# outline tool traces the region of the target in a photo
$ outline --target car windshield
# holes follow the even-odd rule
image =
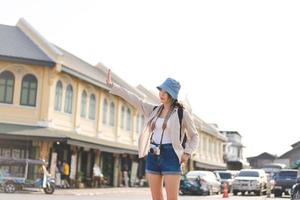
[[[295,178],[297,177],[297,171],[282,171],[280,172],[279,172],[278,176],[282,177]]]
[[[231,179],[232,177],[231,173],[219,172],[219,177],[220,175],[221,179]]]
[[[200,176],[201,177],[207,176],[206,175],[206,173],[205,172],[195,171],[191,171],[187,173],[186,176],[188,178],[196,178]]]
[[[259,177],[259,173],[255,171],[241,171],[238,176],[241,177]]]

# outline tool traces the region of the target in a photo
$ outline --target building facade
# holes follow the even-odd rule
[[[245,168],[246,168],[250,165],[244,160],[243,155],[243,149],[244,147],[242,143],[241,135],[236,131],[221,131],[222,134],[227,137],[228,141],[228,142],[224,148],[225,153],[224,158],[225,163],[226,161],[227,167],[228,169],[233,170],[239,170]]]
[[[274,162],[276,160],[277,156],[275,155],[270,154],[270,153],[265,152],[263,153],[262,153],[257,156],[252,157],[248,157],[247,159],[250,164],[251,167],[253,168],[260,169],[264,167],[265,165],[270,164]]]
[[[105,82],[106,80],[107,68],[100,64],[93,66],[64,50],[50,43],[29,24],[23,18],[14,26],[0,25],[1,41],[6,41],[0,47],[0,157],[43,159],[48,163],[49,170],[54,177],[57,172],[57,161],[67,161],[70,165],[70,179],[73,186],[92,186],[93,168],[97,164],[106,178],[106,184],[112,186],[128,185],[127,178],[132,186],[145,180],[145,160],[137,158],[137,141],[145,120],[143,115],[122,98],[110,94]],[[227,140],[223,135],[195,116],[195,121],[200,137],[199,149],[191,159],[186,170],[198,168],[211,170],[225,168],[223,157],[223,147]],[[153,103],[160,102],[143,87],[134,88],[115,74],[113,74],[114,81],[141,98]]]
[[[280,160],[282,164],[283,163],[287,165],[287,167],[292,168],[300,168],[300,141],[297,142],[291,145],[292,149],[288,151],[279,157],[278,158],[278,163]]]

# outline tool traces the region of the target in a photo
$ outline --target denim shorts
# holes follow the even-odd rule
[[[174,175],[181,175],[182,173],[181,166],[178,158],[172,146],[172,144],[162,144],[161,149],[160,155],[156,155],[152,153],[149,152],[147,156],[146,167],[146,173],[162,175],[169,175],[167,174]]]

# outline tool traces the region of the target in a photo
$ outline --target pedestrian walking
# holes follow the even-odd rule
[[[140,136],[138,143],[139,157],[141,158],[147,156],[146,165],[146,171],[152,195],[152,199],[157,200],[163,200],[163,180],[164,178],[167,197],[168,200],[178,200],[180,179],[182,174],[181,165],[187,162],[193,152],[197,149],[199,137],[190,113],[178,102],[178,94],[181,86],[179,82],[171,78],[166,79],[161,85],[156,88],[159,90],[159,96],[161,103],[158,105],[153,105],[145,102],[141,99],[121,86],[118,85],[112,81],[111,70],[108,70],[106,84],[111,88],[110,92],[123,98],[129,102],[141,112],[142,112],[146,119],[146,126]]]

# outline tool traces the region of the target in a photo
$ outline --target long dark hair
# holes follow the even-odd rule
[[[168,93],[167,93],[170,98],[171,98],[173,103],[172,104],[173,108],[177,107],[180,108],[184,109],[184,107],[182,103],[179,103],[177,99],[173,99],[171,95]]]
[[[179,103],[177,99],[175,101],[173,98],[173,104],[172,104],[174,108],[176,107],[184,109],[184,107],[182,103]]]

